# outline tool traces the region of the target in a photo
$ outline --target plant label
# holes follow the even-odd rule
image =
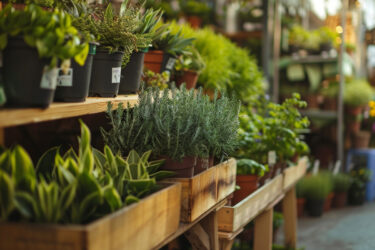
[[[66,70],[60,69],[59,69],[57,82],[57,86],[65,87],[69,87],[73,86],[73,81],[72,83],[73,77],[73,70],[74,69],[70,68]]]
[[[57,77],[58,69],[56,68],[50,69],[49,66],[45,66],[43,70],[43,73],[40,85],[41,88],[44,89],[54,90],[56,87],[57,81]]]
[[[337,161],[333,170],[333,175],[337,175],[339,173],[341,166],[341,162],[339,161]]]
[[[312,171],[312,175],[317,175],[319,171],[320,161],[319,160],[315,160],[314,163],[313,170]]]
[[[175,58],[169,58],[166,65],[166,69],[172,71],[174,67],[176,60]]]
[[[276,162],[276,155],[275,151],[269,151],[268,154],[268,164],[271,166],[275,164]]]
[[[112,68],[112,83],[115,84],[120,83],[121,77],[121,67],[114,67],[116,68]]]

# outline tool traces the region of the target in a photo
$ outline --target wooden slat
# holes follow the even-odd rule
[[[89,250],[134,250],[132,249],[147,250],[153,248],[176,231],[179,224],[179,220],[181,184],[173,184],[143,199],[139,202],[123,209],[87,225],[83,226],[66,226],[12,223],[0,223],[0,249],[25,250],[48,250],[52,249],[71,250],[80,250],[84,249]]]
[[[218,195],[217,200],[221,200],[225,198],[235,190],[236,180],[236,160],[233,158],[228,160],[228,161],[218,165],[217,168],[218,169],[217,174],[217,197]]]
[[[73,117],[103,112],[107,110],[107,103],[112,102],[116,108],[119,103],[123,102],[126,108],[128,103],[133,107],[138,101],[138,95],[124,95],[114,98],[110,98],[88,97],[86,101],[81,103],[52,103],[49,108],[45,109],[35,108],[4,108],[0,109],[0,127],[7,127],[39,122]]]
[[[254,228],[254,250],[270,250],[272,249],[273,223],[273,208],[266,210],[256,218]]]
[[[210,239],[208,234],[203,228],[200,223],[198,223],[185,233],[186,238],[188,239],[191,244],[193,249],[208,250],[210,250]]]
[[[205,230],[208,234],[210,242],[210,250],[219,250],[219,241],[218,230],[217,213],[218,212],[214,211],[213,212],[203,219],[201,223],[200,223]]]
[[[284,179],[283,188],[285,191],[289,189],[295,185],[298,180],[302,178],[305,174],[307,169],[308,162],[308,158],[306,157],[304,157],[299,160],[297,165],[287,168],[284,172]]]
[[[219,230],[226,232],[232,232],[236,231],[241,228],[247,224],[265,209],[271,203],[278,197],[282,194],[283,175],[279,175],[259,189],[237,204],[233,207],[227,206],[219,210],[218,217],[219,215]]]
[[[287,192],[283,201],[283,211],[284,219],[285,245],[289,247],[289,248],[296,249],[297,241],[297,207],[296,198],[295,187],[293,187]]]

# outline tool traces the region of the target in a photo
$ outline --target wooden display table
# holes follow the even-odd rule
[[[221,249],[231,249],[235,237],[250,221],[255,220],[254,250],[266,250],[272,248],[272,228],[273,208],[279,201],[283,200],[283,206],[285,233],[285,245],[295,248],[297,236],[296,232],[297,226],[297,213],[295,191],[295,185],[299,179],[303,177],[307,168],[308,158],[302,158],[297,165],[287,169],[282,173],[234,206],[226,206],[219,210],[218,213]]]

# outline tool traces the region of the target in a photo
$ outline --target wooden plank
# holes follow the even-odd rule
[[[306,157],[304,157],[299,160],[297,165],[295,166],[290,167],[284,170],[284,180],[283,189],[286,190],[287,190],[295,185],[298,180],[302,178],[305,174],[307,169],[308,162],[308,158]]]
[[[210,250],[219,250],[219,243],[218,230],[217,213],[218,212],[214,211],[213,212],[203,219],[201,223],[200,223],[205,230],[208,234],[210,242]]]
[[[235,187],[235,177],[236,167],[235,160],[232,159],[215,166],[191,178],[172,178],[168,181],[179,182],[182,184],[181,222],[189,223],[197,219],[201,215],[212,207],[218,202],[224,199],[234,191]]]
[[[219,239],[234,240],[244,229],[245,228],[240,228],[240,229],[234,232],[220,232],[220,231],[218,232],[219,238]]]
[[[191,244],[193,249],[210,250],[210,240],[209,236],[205,230],[203,228],[200,223],[198,223],[185,233],[186,238],[188,239]]]
[[[265,209],[278,197],[283,193],[282,186],[283,188],[283,176],[279,175],[259,189],[237,204],[233,207],[227,206],[219,210],[218,214],[219,230],[226,232],[233,232],[243,227],[247,224]]]
[[[272,249],[272,245],[273,217],[273,208],[266,210],[255,219],[254,232],[254,250],[270,250]]]
[[[107,110],[107,103],[112,102],[116,108],[119,103],[124,103],[125,108],[128,104],[133,107],[138,101],[138,95],[122,95],[114,98],[110,98],[88,97],[86,101],[81,103],[52,103],[49,108],[45,109],[35,108],[4,108],[0,109],[0,127],[7,127],[39,122],[73,117],[103,112]]]
[[[289,248],[296,249],[297,245],[297,207],[296,200],[295,187],[293,187],[287,192],[283,201],[283,208],[284,222],[285,246],[288,246]]]
[[[52,249],[71,250],[100,250],[104,249],[111,250],[127,250],[138,249],[142,250],[150,249],[157,245],[176,231],[179,224],[179,219],[181,192],[181,184],[173,184],[143,199],[137,203],[127,207],[87,225],[68,226],[60,225],[49,225],[14,223],[0,223],[0,249],[25,250],[48,250]]]
[[[220,250],[231,250],[234,242],[234,239],[230,240],[224,239],[220,239]]]

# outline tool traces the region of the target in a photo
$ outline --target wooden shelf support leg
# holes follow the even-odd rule
[[[266,210],[255,219],[254,243],[254,250],[271,250],[272,248],[273,222],[273,208],[269,208],[271,209]]]
[[[231,240],[227,239],[220,239],[220,250],[231,250],[232,248],[233,242],[234,244],[234,239]]]
[[[282,203],[283,209],[284,218],[285,246],[295,249],[297,246],[297,209],[296,198],[295,187],[292,187],[286,194],[283,200],[283,205]]]

